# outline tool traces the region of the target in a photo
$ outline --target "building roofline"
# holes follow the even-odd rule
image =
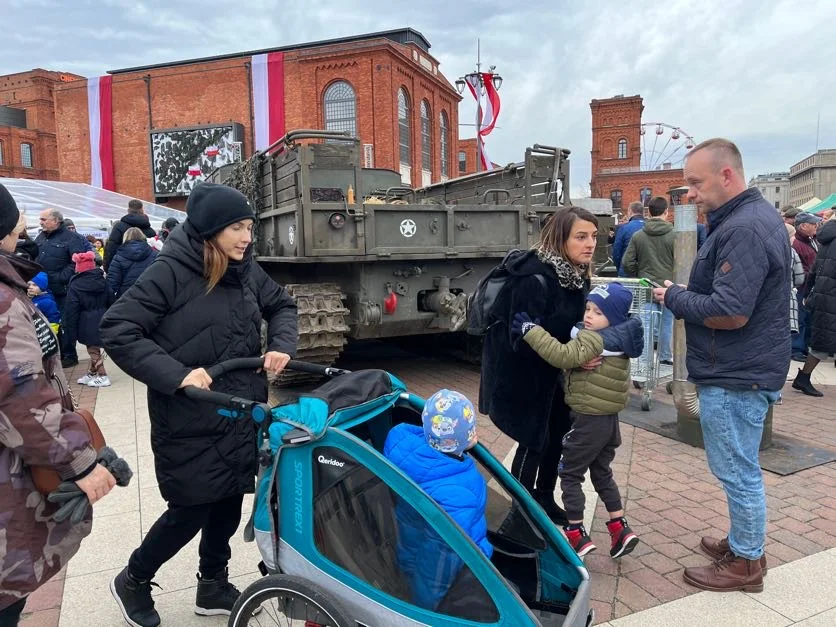
[[[411,27],[408,27],[358,35],[269,48],[204,57],[181,60],[163,63],[112,70],[108,70],[108,74],[112,75],[193,64],[240,58],[272,52],[283,52],[307,49],[332,45],[377,39],[389,39],[397,43],[403,43],[392,36],[397,35],[410,35],[414,38],[409,42],[417,45],[426,52],[429,52],[430,44],[424,35]]]

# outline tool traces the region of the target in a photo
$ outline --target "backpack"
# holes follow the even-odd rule
[[[501,312],[495,311],[497,303],[505,288],[515,276],[509,272],[508,265],[527,252],[515,249],[508,252],[501,262],[479,281],[475,290],[468,300],[468,322],[467,331],[468,335],[481,336],[485,335],[492,326],[501,321],[498,316]],[[547,288],[546,281],[542,274],[535,274],[543,289]]]

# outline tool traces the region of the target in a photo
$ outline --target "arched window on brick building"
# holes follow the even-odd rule
[[[422,100],[420,107],[421,150],[422,172],[422,185],[426,186],[432,184],[432,138],[431,123],[432,119],[430,105],[426,100]]]
[[[356,136],[356,98],[354,89],[348,82],[340,80],[333,83],[325,90],[323,97],[323,106],[326,130],[335,131],[349,131],[352,136]]]
[[[622,138],[618,140],[618,159],[627,159],[627,138]]]
[[[412,157],[411,146],[411,131],[410,114],[411,110],[409,98],[405,88],[401,87],[398,92],[398,117],[399,139],[399,149],[400,171],[403,183],[411,184],[411,161]]]
[[[464,174],[467,169],[467,156],[465,151],[459,151],[458,156],[458,162],[459,174]]]
[[[442,110],[440,114],[440,137],[441,177],[444,179],[449,178],[450,174],[450,157],[449,128],[449,120],[446,112]]]
[[[644,207],[648,207],[650,201],[652,197],[652,187],[643,187],[640,192],[640,198],[642,203]]]
[[[22,143],[20,147],[21,153],[21,166],[25,168],[34,168],[33,159],[33,148],[32,144],[26,143]]]

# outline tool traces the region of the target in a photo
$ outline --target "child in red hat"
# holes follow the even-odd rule
[[[104,387],[112,385],[103,363],[102,343],[99,333],[99,325],[104,314],[112,300],[103,271],[96,264],[96,256],[94,252],[88,251],[81,253],[76,253],[71,257],[75,264],[76,273],[69,282],[62,322],[63,330],[73,344],[77,341],[85,345],[90,358],[90,362],[87,373],[78,379],[78,383],[92,387]]]

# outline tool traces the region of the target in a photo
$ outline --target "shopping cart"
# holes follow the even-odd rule
[[[652,295],[653,283],[645,279],[593,277],[592,286],[605,285],[617,281],[632,292],[633,300],[629,313],[641,318],[645,331],[644,350],[638,358],[631,359],[631,374],[634,387],[642,390],[641,409],[648,412],[651,408],[653,391],[662,379],[672,378],[673,370],[671,365],[661,364],[659,360],[658,340],[661,328],[662,311],[654,306]]]

